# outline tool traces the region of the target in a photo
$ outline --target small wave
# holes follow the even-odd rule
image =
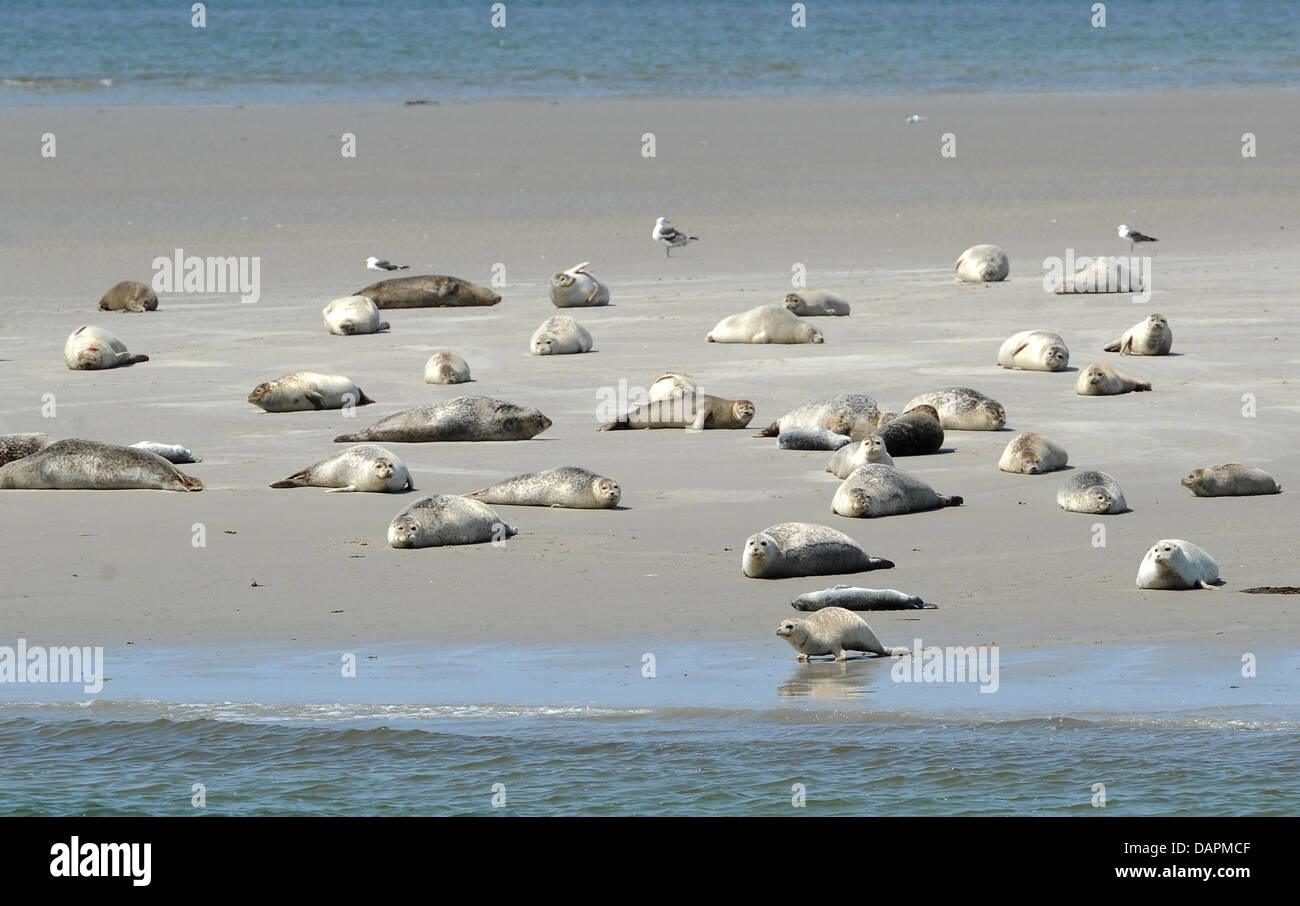
[[[113,78],[83,78],[42,76],[43,77],[0,77],[0,87],[22,91],[48,92],[79,91],[104,87],[113,87],[115,83]]]

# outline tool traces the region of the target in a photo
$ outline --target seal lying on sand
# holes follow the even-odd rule
[[[1006,416],[1004,407],[998,402],[971,388],[965,387],[951,387],[934,391],[917,396],[908,403],[904,410],[909,410],[922,405],[932,406],[936,410],[942,427],[947,430],[992,431],[1000,430],[1005,426]]]
[[[579,467],[567,466],[536,473],[522,474],[463,496],[496,505],[540,506],[589,509],[614,508],[621,498],[621,489],[616,481]]]
[[[354,295],[364,296],[369,299],[380,309],[440,307],[491,306],[501,302],[501,297],[491,290],[453,276],[422,275],[383,280],[357,291]]]
[[[469,367],[463,358],[449,351],[443,351],[433,354],[426,363],[424,373],[424,382],[431,384],[454,384],[467,382],[471,380]]]
[[[1134,391],[1152,391],[1152,384],[1121,373],[1107,365],[1095,364],[1081,372],[1076,382],[1076,395],[1117,395]]]
[[[549,292],[552,303],[557,307],[591,307],[608,305],[610,300],[609,289],[587,270],[590,262],[583,262],[567,270],[556,274],[551,278]]]
[[[52,439],[43,433],[20,433],[0,435],[0,466],[27,456],[40,450],[53,443]]]
[[[1203,588],[1216,591],[1214,585],[1219,579],[1219,568],[1211,556],[1196,545],[1182,539],[1161,539],[1147,552],[1140,565],[1136,581],[1137,587],[1147,589],[1176,590]]]
[[[1232,462],[1195,470],[1181,480],[1182,485],[1188,488],[1194,496],[1203,497],[1241,496],[1267,495],[1281,493],[1282,489],[1266,471]]]
[[[838,661],[846,660],[848,651],[861,651],[885,657],[906,656],[908,649],[884,646],[866,621],[846,609],[832,606],[818,611],[806,619],[789,619],[781,622],[776,634],[788,642],[799,652],[798,660],[805,663],[811,657],[831,655]]]
[[[380,446],[361,443],[272,484],[271,488],[321,487],[330,489],[326,492],[399,492],[412,489],[413,484],[407,467],[397,455]]]
[[[806,289],[787,294],[784,301],[784,306],[797,316],[805,317],[812,316],[847,316],[851,313],[849,303],[835,294],[817,289]]]
[[[566,315],[556,315],[546,319],[535,331],[530,340],[530,353],[537,356],[586,353],[592,349],[593,343],[590,333],[573,318]]]
[[[943,445],[945,436],[938,412],[932,405],[919,405],[908,409],[900,416],[889,419],[876,429],[875,433],[886,445],[891,456],[896,455],[901,457],[934,454],[939,452]]]
[[[697,386],[694,380],[688,375],[672,372],[668,372],[657,378],[648,390],[648,401],[652,402],[664,400],[679,395],[697,392]]]
[[[1144,355],[1148,356],[1167,355],[1172,349],[1172,332],[1165,317],[1160,314],[1152,314],[1143,321],[1130,328],[1118,339],[1103,347],[1104,351],[1117,352],[1123,355]]]
[[[989,244],[979,244],[966,249],[958,258],[955,267],[957,279],[964,282],[995,282],[1005,280],[1009,274],[1009,260],[1005,252],[998,246]]]
[[[800,595],[790,603],[793,608],[800,611],[817,611],[830,607],[839,607],[852,611],[900,610],[915,609],[936,609],[936,605],[927,603],[920,596],[910,595],[891,589],[872,589],[843,585],[836,585],[823,590]]]
[[[459,397],[451,400],[401,411],[355,433],[340,435],[334,438],[335,443],[351,443],[372,441],[413,443],[448,441],[509,441],[529,439],[551,427],[552,421],[538,410],[486,397]]]
[[[808,428],[796,428],[778,435],[778,449],[826,451],[836,451],[852,442],[848,436],[835,433],[821,427],[812,427]]]
[[[149,361],[149,355],[132,355],[122,342],[106,330],[91,326],[83,326],[74,331],[65,342],[64,354],[67,367],[72,370],[99,370],[126,366]]]
[[[706,394],[693,393],[674,396],[638,407],[615,420],[599,426],[598,431],[634,429],[685,428],[693,430],[715,429],[737,429],[747,427],[754,414],[754,404],[747,400],[730,400]]]
[[[375,403],[347,376],[307,372],[294,372],[258,385],[248,396],[248,401],[268,412],[281,412],[338,409]]]
[[[855,518],[872,518],[916,512],[963,505],[963,497],[938,495],[927,483],[907,472],[884,464],[872,464],[857,469],[844,480],[833,497],[832,510],[839,515]]]
[[[99,300],[98,309],[104,311],[145,312],[157,310],[158,305],[158,297],[151,287],[141,282],[128,280],[117,283]]]
[[[490,507],[479,501],[457,496],[437,495],[418,499],[401,511],[391,522],[387,535],[390,546],[402,549],[495,542],[502,542],[518,533],[517,529],[504,523]]]
[[[201,458],[194,455],[192,451],[182,445],[176,444],[166,444],[155,442],[144,441],[129,445],[133,448],[145,450],[161,457],[174,464],[202,463]]]
[[[855,470],[870,464],[895,465],[883,438],[878,435],[873,435],[859,442],[842,448],[828,461],[825,471],[830,472],[842,480],[848,478]]]
[[[814,326],[801,320],[784,306],[772,305],[762,305],[742,313],[724,318],[705,337],[709,342],[755,344],[819,344],[825,342],[822,332]]]
[[[1069,352],[1063,339],[1058,334],[1039,330],[1027,330],[1016,333],[1003,343],[998,352],[998,365],[1008,369],[1056,372],[1065,370],[1069,361]]]
[[[871,434],[883,422],[883,417],[875,400],[863,394],[844,394],[839,396],[808,403],[791,410],[754,436],[759,437],[775,437],[798,428],[823,427],[837,434],[849,436],[851,440],[861,440]]]
[[[847,573],[895,567],[891,561],[870,557],[858,543],[845,534],[829,527],[810,523],[788,522],[771,526],[747,539],[742,559],[742,571],[746,577],[770,579],[802,576]]]
[[[145,450],[78,439],[65,439],[53,443],[34,453],[0,467],[0,489],[81,489],[94,490],[149,489],[180,491],[202,491],[205,485],[201,480],[184,474],[164,458]]]
[[[1012,439],[1004,450],[998,464],[999,469],[1003,472],[1036,475],[1064,468],[1068,461],[1068,454],[1066,450],[1044,436],[1034,433],[1022,433]]]
[[[353,335],[372,334],[389,330],[391,325],[381,319],[377,308],[372,301],[363,296],[355,295],[331,301],[323,310],[323,316],[328,332],[334,335]]]
[[[1101,471],[1088,470],[1072,474],[1058,491],[1057,498],[1058,505],[1065,511],[1096,515],[1125,513],[1129,510],[1120,485],[1113,476]]]

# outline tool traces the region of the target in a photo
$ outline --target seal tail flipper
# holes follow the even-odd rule
[[[1138,382],[1135,387],[1135,391],[1139,392],[1144,391],[1152,391],[1152,385],[1148,382]]]
[[[384,332],[390,330],[390,326],[388,322],[380,322],[379,326],[377,327],[376,332]]]
[[[774,421],[771,425],[759,432],[753,435],[755,437],[774,437],[779,435],[779,423]]]
[[[883,558],[869,558],[869,569],[890,569],[895,567],[895,563]]]
[[[368,439],[360,434],[345,434],[337,436],[333,439],[333,443],[356,442],[362,441]]]
[[[950,507],[961,506],[964,504],[964,498],[960,496],[948,496],[942,498],[944,502],[944,506]]]
[[[1219,589],[1215,586],[1203,580],[1198,583],[1201,588],[1212,591],[1216,591]]]
[[[1120,352],[1121,348],[1121,338],[1109,343],[1103,347],[1103,351],[1112,352]]]
[[[131,365],[150,361],[149,360],[149,356],[140,354],[135,355],[129,355],[118,364],[122,365]]]
[[[916,609],[938,609],[937,605],[927,602],[922,602]]]
[[[486,488],[460,495],[463,497],[471,499],[483,499],[483,496],[488,492],[489,488]]]
[[[622,430],[630,428],[630,423],[625,419],[617,419],[600,426],[595,430],[600,431]]]
[[[181,473],[178,474],[184,486],[184,490],[197,492],[205,489],[205,484],[201,479]]]
[[[376,401],[366,395],[364,391],[358,388],[359,399],[356,405],[366,405],[375,403]]]
[[[268,487],[275,488],[295,488],[308,486],[310,475],[310,469],[304,469],[289,476],[282,480],[273,483]]]

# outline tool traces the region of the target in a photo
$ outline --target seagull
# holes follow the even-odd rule
[[[1160,241],[1154,237],[1148,236],[1138,231],[1121,224],[1117,228],[1117,233],[1120,239],[1126,239],[1130,241],[1130,255],[1132,254],[1136,243],[1151,242]]]
[[[690,241],[698,241],[698,237],[687,235],[671,226],[669,220],[665,217],[658,217],[652,233],[652,238],[666,246],[666,256],[671,258],[671,248],[683,246]]]
[[[369,256],[364,262],[368,269],[379,271],[390,271],[402,269],[409,269],[408,265],[396,265],[386,260],[379,259],[373,256]]]
[[[915,114],[913,114],[906,118],[905,122],[912,124],[916,123],[925,122],[928,118]]]

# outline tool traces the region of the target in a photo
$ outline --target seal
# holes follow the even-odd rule
[[[379,445],[359,444],[269,485],[273,488],[320,487],[330,489],[325,493],[340,492],[400,492],[413,489],[413,483],[406,465],[397,455]]]
[[[1075,273],[1068,275],[1060,271],[1048,275],[1044,282],[1045,287],[1050,284],[1055,294],[1095,293],[1140,293],[1144,289],[1140,265],[1135,269],[1132,265],[1136,259],[1121,257],[1104,257],[1089,258],[1085,256],[1075,260]]]
[[[778,435],[778,449],[826,451],[837,451],[853,441],[847,436],[835,433],[821,427],[799,428]]]
[[[1181,484],[1189,489],[1194,496],[1203,497],[1244,496],[1265,495],[1281,493],[1282,489],[1268,472],[1234,462],[1229,462],[1195,470],[1181,480]]]
[[[38,451],[50,445],[53,441],[46,435],[42,433],[18,433],[12,434],[0,435],[0,466],[15,461]]]
[[[927,455],[938,453],[942,447],[945,435],[937,410],[932,405],[921,405],[909,408],[903,415],[886,420],[875,432],[886,445],[890,455],[905,456]]]
[[[586,353],[592,349],[592,339],[588,331],[573,318],[566,315],[556,315],[547,319],[536,329],[530,340],[530,353],[537,356]]]
[[[1123,355],[1141,355],[1150,356],[1167,355],[1171,351],[1173,338],[1172,332],[1165,317],[1160,314],[1151,314],[1143,321],[1130,328],[1118,339],[1106,345],[1103,350],[1109,352],[1117,352]]]
[[[1000,430],[1005,426],[1006,416],[1004,407],[998,402],[971,388],[963,387],[949,387],[923,394],[912,399],[904,409],[909,410],[922,405],[932,406],[936,410],[942,429],[947,430],[990,431]]]
[[[517,528],[505,524],[489,506],[479,501],[457,496],[435,495],[418,499],[403,509],[391,522],[387,535],[390,546],[400,549],[407,549],[492,542],[501,542],[518,533]]]
[[[1068,463],[1068,454],[1065,449],[1042,435],[1034,433],[1022,433],[1013,438],[1008,444],[1001,455],[998,466],[1001,471],[1011,473],[1035,475],[1062,469]]]
[[[424,373],[424,382],[430,384],[454,384],[467,382],[471,380],[469,367],[463,358],[449,351],[441,351],[433,355],[426,363]]]
[[[966,249],[957,259],[955,267],[957,279],[963,282],[995,282],[1005,280],[1009,274],[1009,258],[1000,247],[990,244],[979,244]]]
[[[803,321],[785,307],[771,304],[755,307],[745,312],[722,319],[707,335],[708,342],[754,344],[819,344],[825,342],[822,332],[814,326]]]
[[[1069,352],[1063,339],[1057,334],[1039,330],[1027,330],[1016,333],[1001,345],[998,355],[998,363],[1002,368],[1036,371],[1056,372],[1065,370],[1069,361]]]
[[[823,427],[835,433],[849,436],[851,440],[861,440],[871,434],[882,422],[882,414],[875,400],[863,394],[845,394],[838,396],[805,404],[791,410],[754,436],[759,437],[776,437],[783,433],[805,427]]]
[[[597,427],[598,431],[634,429],[684,428],[691,430],[718,429],[738,429],[747,427],[754,414],[754,404],[747,400],[731,400],[706,394],[693,393],[673,396],[638,407],[615,420]]]
[[[350,335],[371,334],[389,330],[389,323],[381,320],[377,309],[373,302],[364,296],[355,295],[331,301],[323,310],[324,321],[329,333],[336,335]]]
[[[536,473],[522,474],[463,496],[496,505],[540,506],[585,509],[609,509],[615,507],[621,499],[621,490],[618,482],[580,467],[567,466]]]
[[[119,339],[103,329],[91,326],[83,326],[74,331],[65,342],[64,354],[67,367],[71,370],[99,370],[126,366],[149,361],[148,355],[132,355]]]
[[[202,459],[196,456],[187,448],[182,445],[143,441],[130,445],[133,449],[142,449],[159,456],[174,464],[200,463]]]
[[[884,646],[866,621],[852,612],[841,607],[831,606],[817,611],[806,619],[788,619],[781,622],[776,634],[788,642],[799,652],[798,660],[805,663],[812,657],[831,655],[838,661],[846,660],[848,651],[860,651],[885,657],[906,656],[908,649]]]
[[[552,303],[557,308],[576,307],[591,307],[608,305],[610,300],[610,290],[588,270],[590,262],[583,262],[567,270],[556,274],[551,278],[549,292]]]
[[[820,591],[806,593],[797,597],[791,602],[791,606],[797,611],[817,611],[830,607],[838,607],[851,611],[872,611],[920,609],[937,609],[936,605],[925,602],[921,597],[890,589],[871,589],[840,584]]]
[[[873,464],[856,469],[841,484],[833,497],[832,510],[839,515],[854,518],[873,518],[910,513],[963,505],[963,497],[939,495],[927,484],[908,472],[882,464]]]
[[[851,313],[849,303],[842,298],[832,293],[817,289],[807,289],[787,294],[784,301],[785,307],[797,316],[847,316]]]
[[[491,290],[453,276],[431,275],[419,275],[383,280],[358,290],[354,295],[364,296],[369,299],[380,309],[395,309],[443,307],[493,306],[501,301],[501,297]]]
[[[0,489],[77,489],[96,490],[149,489],[179,491],[202,491],[205,486],[200,479],[186,475],[165,459],[145,450],[80,439],[66,439],[51,443],[40,450],[0,467]]]
[[[1096,515],[1125,513],[1128,508],[1123,492],[1115,478],[1107,473],[1088,469],[1071,475],[1057,493],[1057,504],[1066,511]]]
[[[870,464],[880,464],[892,466],[894,462],[884,439],[878,435],[872,435],[862,441],[843,447],[831,458],[825,470],[834,474],[841,480],[845,479],[857,469]]]
[[[158,306],[158,298],[153,289],[145,283],[128,280],[117,283],[102,296],[97,310],[107,311],[143,312],[156,310]]]
[[[528,440],[552,426],[552,421],[538,410],[486,397],[459,397],[454,399],[400,411],[356,433],[340,435],[334,438],[335,443],[380,442],[395,442],[410,443],[459,441],[503,441]]]
[[[1152,384],[1121,373],[1107,365],[1095,364],[1081,372],[1076,382],[1075,394],[1088,396],[1097,395],[1116,395],[1136,391],[1152,391]]]
[[[1212,557],[1197,545],[1181,539],[1162,539],[1147,551],[1139,567],[1136,582],[1138,588],[1166,590],[1203,589],[1216,590],[1215,584],[1220,584],[1218,566]]]
[[[346,376],[309,372],[293,372],[268,382],[261,383],[249,394],[247,401],[269,412],[283,412],[337,409],[374,403],[354,381]]]
[[[660,401],[684,394],[692,394],[697,392],[697,386],[693,379],[688,375],[680,373],[668,372],[658,377],[648,390],[648,401],[653,402]]]
[[[894,563],[884,559],[870,557],[860,545],[847,535],[827,526],[809,523],[789,522],[771,526],[747,539],[742,559],[742,571],[746,577],[767,579],[860,572],[875,569],[894,568]]]

